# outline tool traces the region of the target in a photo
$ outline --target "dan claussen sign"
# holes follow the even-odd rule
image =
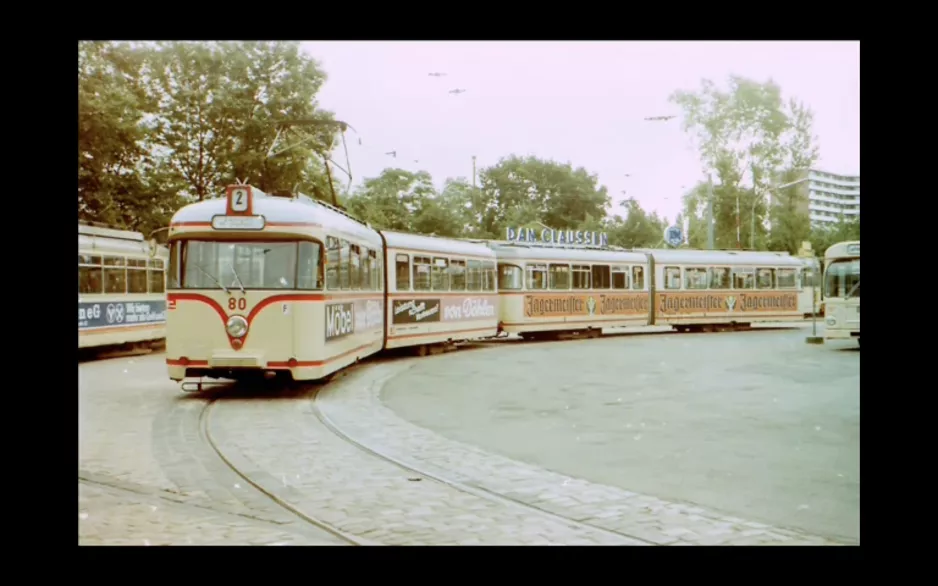
[[[547,228],[538,231],[534,229],[521,227],[515,228],[509,227],[506,231],[506,240],[519,243],[530,242],[549,244],[570,244],[603,247],[608,247],[608,234],[593,231],[571,230],[558,230]]]

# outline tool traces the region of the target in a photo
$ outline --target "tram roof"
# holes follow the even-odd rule
[[[490,248],[482,244],[461,239],[455,239],[434,236],[383,230],[380,232],[384,237],[388,248],[395,248],[416,251],[424,251],[430,253],[436,252],[441,254],[460,255],[494,258],[494,253]]]
[[[825,252],[825,258],[842,258],[846,257],[853,258],[858,258],[860,255],[860,240],[854,241],[845,241],[837,243],[829,247]]]
[[[783,253],[758,251],[706,250],[694,249],[636,249],[637,251],[646,252],[652,255],[657,263],[667,262],[679,264],[706,264],[726,266],[766,266],[801,267],[805,264],[799,259]]]
[[[499,259],[540,260],[548,261],[553,260],[616,263],[644,263],[648,261],[645,254],[622,249],[576,246],[562,246],[535,244],[527,244],[502,241],[488,241],[488,246],[494,250],[496,255]]]
[[[374,242],[381,242],[378,232],[365,223],[358,220],[338,208],[300,193],[288,196],[270,195],[252,186],[252,210],[255,215],[263,216],[268,234],[270,229],[307,228],[319,227],[327,231],[331,229]],[[211,223],[213,217],[227,214],[227,197],[218,197],[190,204],[178,210],[171,220],[171,226],[178,227],[187,223]]]

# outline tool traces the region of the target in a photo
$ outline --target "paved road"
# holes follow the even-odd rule
[[[504,348],[452,353],[418,362],[385,385],[383,399],[391,409],[406,420],[454,440],[573,477],[675,501],[690,503],[739,517],[850,542],[859,542],[859,351],[854,344],[807,345],[804,338],[811,332],[809,323],[796,329],[734,333],[610,337],[605,339],[533,344],[505,344]]]

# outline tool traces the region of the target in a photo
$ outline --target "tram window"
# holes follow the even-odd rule
[[[100,256],[92,255],[78,255],[78,264],[83,265],[102,265],[102,259]]]
[[[350,243],[344,239],[340,241],[339,276],[339,284],[342,290],[347,290],[350,288]]]
[[[572,289],[590,289],[590,277],[591,273],[590,266],[586,265],[573,265],[571,270],[572,282]]]
[[[371,290],[378,291],[383,290],[381,279],[381,262],[384,257],[380,257],[376,251],[370,249],[369,253],[370,261],[370,273],[369,277],[371,282]]]
[[[430,273],[431,261],[430,257],[413,256],[413,289],[416,291],[425,291],[430,290]]]
[[[644,290],[644,267],[640,266],[632,266],[632,290]]]
[[[267,289],[294,289],[297,272],[297,243],[285,243],[269,243],[264,245],[248,244],[239,244],[235,250],[233,265],[237,270],[242,284],[247,288],[257,288],[258,263],[260,263],[261,286],[258,288]],[[222,270],[220,274],[222,282],[233,287],[237,286],[238,280],[228,267],[228,271]]]
[[[730,289],[731,284],[730,275],[730,269],[725,267],[711,267],[708,269],[709,273],[709,289]]]
[[[674,290],[681,289],[681,269],[678,267],[664,267],[664,288]]]
[[[610,288],[610,267],[607,265],[592,265],[592,284],[594,289],[606,289]]]
[[[756,285],[758,289],[771,289],[775,287],[775,270],[768,268],[759,268],[757,271]]]
[[[777,280],[778,288],[797,288],[796,275],[796,269],[778,269],[777,274]]]
[[[550,284],[550,289],[563,290],[568,290],[570,287],[570,270],[569,265],[563,264],[549,264]]]
[[[629,289],[629,280],[628,267],[618,266],[612,268],[612,289]]]
[[[147,293],[148,280],[147,275],[147,270],[138,268],[127,268],[127,292],[132,294],[143,293]]]
[[[547,266],[543,264],[537,264],[535,265],[527,265],[526,270],[526,281],[528,290],[542,290],[547,289]]]
[[[483,287],[483,291],[496,291],[496,276],[495,263],[492,261],[483,261],[482,265]]]
[[[79,274],[79,294],[99,294],[103,292],[103,270],[101,267],[81,266],[78,268]]]
[[[860,262],[859,258],[853,258],[851,259],[840,259],[832,261],[827,267],[824,278],[825,283],[824,296],[830,298],[851,296],[859,299],[860,293],[859,285],[860,279]]]
[[[343,242],[343,252],[348,251],[348,286],[343,285],[343,288],[347,288],[358,291],[361,287],[361,267],[360,248],[356,245],[351,245],[345,246]]]
[[[431,277],[431,286],[433,291],[449,291],[449,273],[448,275],[449,260],[441,257],[434,257],[433,261]]]
[[[498,264],[499,280],[498,286],[500,290],[520,290],[523,284],[521,268],[517,266],[508,264]]]
[[[482,263],[478,260],[467,260],[467,291],[478,291],[482,290]]]
[[[695,290],[707,289],[708,285],[708,276],[707,269],[701,268],[685,268],[684,273],[684,289]]]
[[[339,289],[339,270],[340,258],[339,243],[338,239],[327,235],[326,282],[328,289],[333,290]]]
[[[297,272],[298,280],[297,288],[305,290],[322,290],[322,268],[320,262],[320,244],[315,242],[307,241],[300,241],[298,248],[298,268]]]
[[[453,259],[450,264],[449,273],[450,271],[451,289],[453,291],[464,291],[466,288],[466,261],[462,259]]]
[[[103,264],[106,266],[125,266],[125,259],[122,257],[109,256],[105,256],[103,259]]]
[[[122,294],[126,293],[126,269],[122,267],[120,268],[105,268],[104,273],[105,293],[117,293]]]
[[[754,274],[753,269],[735,269],[732,271],[733,277],[733,288],[742,290],[747,289],[752,289],[754,284]]]
[[[165,281],[166,274],[164,270],[151,267],[148,271],[148,292],[153,293],[161,293],[165,292]]]
[[[369,252],[367,248],[360,248],[360,267],[358,273],[359,277],[360,289],[366,291],[371,289],[371,268],[370,270],[371,259],[369,256]]]
[[[405,254],[397,254],[395,258],[396,282],[396,291],[410,291],[410,284],[409,255]]]

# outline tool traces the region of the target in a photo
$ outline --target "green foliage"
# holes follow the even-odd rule
[[[818,159],[817,139],[812,133],[813,113],[797,100],[783,101],[780,87],[770,80],[763,83],[732,75],[725,91],[709,80],[703,80],[699,91],[676,91],[670,99],[683,110],[683,127],[695,139],[704,169],[714,180],[712,201],[715,245],[718,249],[737,247],[737,221],[742,247],[748,248],[751,242],[757,249],[789,250],[793,254],[810,232],[803,192],[798,189],[780,190],[775,187],[794,178],[795,173],[810,168]],[[707,238],[707,209],[710,199],[705,183],[700,183],[684,195],[684,212],[690,221],[689,241],[692,247],[705,247]],[[772,235],[765,230],[766,219],[771,219]],[[751,187],[743,187],[742,182],[748,174]],[[771,192],[773,203],[771,211],[767,201]]]
[[[240,178],[268,192],[297,189],[328,201],[332,200],[324,165],[317,153],[330,153],[336,144],[336,125],[311,125],[304,127],[303,144],[271,158],[267,157],[281,120],[331,121],[333,115],[318,108],[315,98],[326,77],[317,63],[300,52],[298,42],[177,42],[139,43],[83,42],[79,44],[79,94],[78,205],[79,217],[146,232],[165,226],[174,211],[189,201],[219,196],[225,186]]]

